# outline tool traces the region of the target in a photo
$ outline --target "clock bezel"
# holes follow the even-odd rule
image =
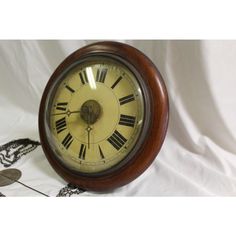
[[[141,52],[133,47],[122,43],[105,41],[92,44],[79,49],[67,57],[58,67],[52,75],[47,84],[42,97],[39,112],[39,131],[42,148],[50,164],[58,174],[68,182],[78,186],[83,189],[97,191],[103,191],[115,188],[127,184],[136,178],[146,170],[154,160],[162,145],[166,133],[168,122],[168,113],[169,109],[168,104],[168,97],[166,88],[163,80],[158,70],[152,62]],[[143,141],[134,153],[132,158],[118,168],[113,167],[102,174],[95,175],[93,174],[82,174],[70,169],[66,166],[56,157],[49,144],[47,138],[45,123],[46,106],[47,102],[48,94],[55,82],[66,69],[84,58],[93,56],[91,55],[108,55],[121,61],[126,66],[136,75],[138,75],[143,82],[139,85],[145,93],[147,93],[150,100],[150,115],[149,126],[143,139]],[[147,99],[146,94],[143,99]],[[130,68],[131,64],[134,69]]]
[[[140,133],[138,140],[135,141],[134,145],[124,158],[119,162],[110,168],[108,169],[97,172],[85,173],[87,172],[81,172],[77,170],[72,167],[71,168],[65,164],[65,168],[72,172],[78,176],[85,176],[96,177],[103,176],[115,171],[115,170],[119,169],[125,164],[130,161],[140,148],[142,142],[146,137],[148,135],[148,131],[150,127],[150,100],[149,96],[148,89],[139,74],[134,67],[126,62],[122,62],[124,60],[112,54],[102,53],[91,54],[90,54],[80,58],[80,60],[72,64],[63,71],[58,78],[53,78],[53,87],[49,87],[47,92],[47,96],[45,108],[45,123],[44,127],[49,131],[45,134],[49,133],[50,128],[46,125],[50,123],[50,111],[52,107],[53,99],[58,88],[66,77],[68,73],[69,73],[77,67],[81,67],[85,63],[89,64],[93,62],[101,61],[106,60],[112,63],[114,62],[118,65],[126,67],[133,75],[135,79],[137,84],[138,84],[142,94],[144,114],[142,127]],[[52,158],[57,158],[60,163],[61,161],[63,166],[63,162],[55,150]],[[49,136],[46,140],[50,140]],[[46,144],[50,146],[50,142]],[[51,147],[52,152],[53,151],[53,147]],[[49,111],[47,113],[47,107]]]

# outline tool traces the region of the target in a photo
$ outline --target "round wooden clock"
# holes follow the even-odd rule
[[[163,80],[159,72],[152,62],[141,52],[133,47],[122,43],[106,41],[92,44],[79,49],[66,58],[58,67],[52,75],[43,93],[39,113],[39,130],[42,147],[49,162],[56,172],[68,182],[87,190],[104,191],[124,185],[132,181],[145,171],[153,161],[158,153],[164,140],[168,123],[168,96]]]

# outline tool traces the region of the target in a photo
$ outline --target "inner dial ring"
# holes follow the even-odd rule
[[[129,153],[133,150],[143,127],[144,115],[144,100],[141,88],[134,74],[124,65],[106,57],[99,57],[99,60],[89,60],[75,66],[71,69],[59,80],[60,82],[55,89],[52,101],[53,106],[50,112],[50,125],[53,138],[53,143],[56,156],[65,164],[70,168],[78,172],[91,174],[103,172],[117,165],[128,158]],[[51,115],[56,113],[59,115]],[[59,110],[62,113],[58,114]]]

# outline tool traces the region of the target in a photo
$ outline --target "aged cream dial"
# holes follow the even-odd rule
[[[96,59],[82,62],[75,66],[61,77],[52,94],[53,99],[51,101],[48,112],[49,116],[50,131],[53,137],[52,144],[54,147],[54,151],[61,161],[71,168],[82,173],[98,173],[109,169],[124,160],[129,152],[134,148],[141,131],[143,125],[144,113],[144,98],[139,84],[133,73],[124,65],[112,59],[104,57],[99,57]]]

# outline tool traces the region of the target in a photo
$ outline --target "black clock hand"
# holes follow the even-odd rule
[[[88,133],[88,149],[90,149],[90,133],[92,129],[90,125],[91,121],[92,109],[89,105],[88,110],[88,119],[87,123],[88,125],[86,129],[86,130]]]
[[[92,129],[89,124],[86,129],[86,130],[88,133],[88,143],[87,141],[88,145],[88,150],[90,147],[90,133]]]
[[[50,115],[54,116],[57,115],[61,115],[65,114],[69,116],[72,114],[76,113],[80,113],[80,111],[73,111],[67,110],[69,111],[58,113],[54,113]]]

